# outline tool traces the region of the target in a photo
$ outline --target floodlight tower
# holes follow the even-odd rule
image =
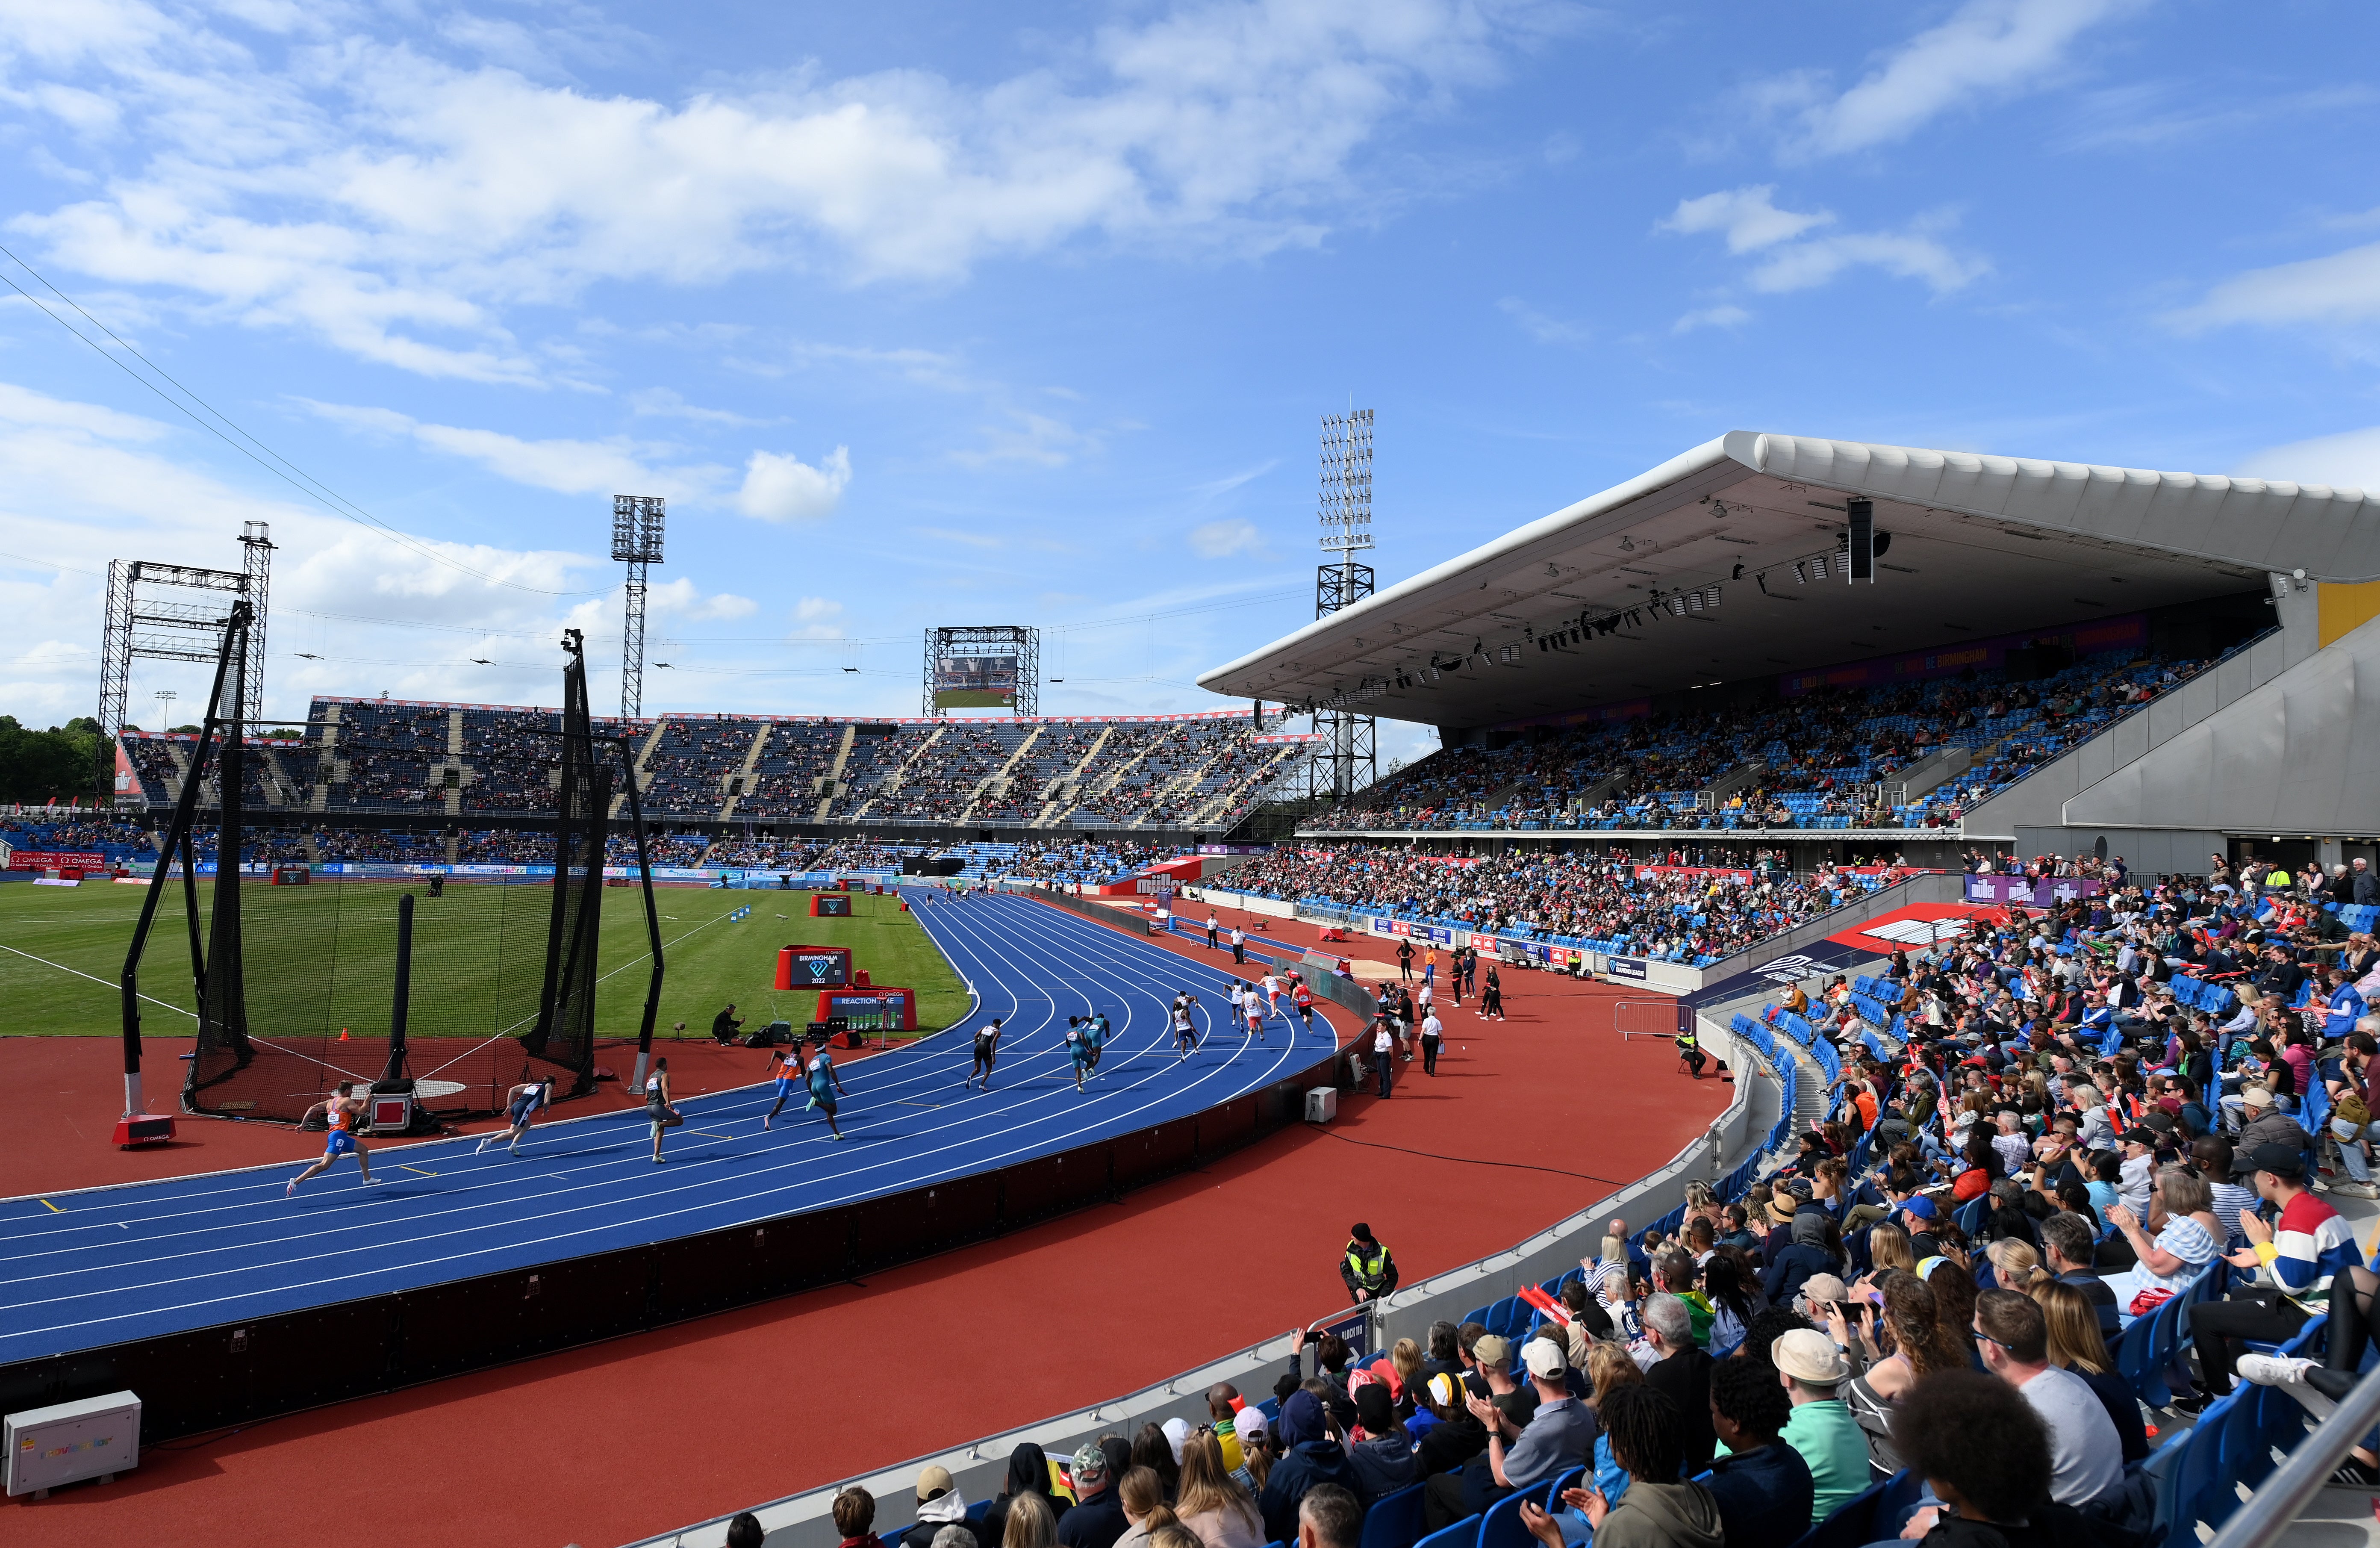
[[[240,540],[243,550],[243,573],[247,579],[246,595],[254,615],[247,637],[247,655],[243,672],[240,713],[244,728],[261,722],[271,556],[276,546],[269,539],[269,522],[244,521]]]
[[[1374,594],[1374,567],[1356,562],[1354,555],[1374,546],[1370,531],[1374,411],[1351,408],[1347,415],[1324,415],[1321,424],[1320,548],[1339,554],[1338,562],[1318,566],[1316,603],[1318,618],[1328,616]],[[1325,757],[1310,766],[1310,795],[1344,798],[1377,777],[1377,720],[1373,717],[1341,709],[1316,712],[1313,729],[1325,738]]]
[[[640,719],[648,566],[663,563],[665,505],[663,497],[614,495],[612,558],[628,565],[625,593],[625,615],[621,713],[625,719]]]

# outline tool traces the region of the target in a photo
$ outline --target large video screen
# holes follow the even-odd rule
[[[998,655],[946,655],[936,657],[934,676],[934,702],[937,709],[965,708],[1015,708],[1020,662],[1015,654]]]

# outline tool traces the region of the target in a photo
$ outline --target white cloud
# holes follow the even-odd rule
[[[1592,332],[1582,324],[1567,322],[1537,311],[1517,298],[1506,297],[1498,301],[1499,309],[1512,319],[1532,339],[1540,344],[1574,347],[1588,343]]]
[[[985,427],[982,446],[953,452],[953,458],[965,466],[980,468],[1002,462],[1016,462],[1053,468],[1064,466],[1079,455],[1094,455],[1103,447],[1103,439],[1096,433],[1078,430],[1065,421],[1050,415],[1013,408],[1007,410],[1009,424]]]
[[[1221,559],[1243,554],[1255,554],[1262,549],[1262,533],[1253,522],[1241,518],[1223,518],[1201,524],[1189,530],[1187,538],[1192,550],[1205,559]]]
[[[1790,292],[1823,285],[1852,267],[1876,267],[1896,277],[1921,279],[1937,293],[1959,289],[1989,270],[1985,262],[1955,253],[1934,234],[1953,224],[1946,213],[1922,217],[1904,231],[1866,233],[1830,231],[1804,236],[1835,222],[1831,212],[1803,213],[1775,207],[1772,185],[1759,184],[1684,200],[1654,229],[1682,234],[1721,233],[1730,254],[1761,254],[1746,277],[1753,289],[1766,293]],[[1688,313],[1676,327],[1681,332],[1704,323],[1736,323],[1743,319],[1732,307]]]
[[[1788,150],[1794,154],[1827,157],[1904,140],[1945,114],[2044,88],[2068,72],[2072,43],[2087,30],[2139,7],[2139,0],[1969,0],[1948,18],[1888,53],[1877,67],[1840,95],[1828,95],[1822,77],[1802,74],[1769,81],[1763,93],[1769,104],[1795,108]]]
[[[823,518],[837,507],[852,476],[846,447],[838,446],[814,468],[791,455],[755,450],[749,460],[743,483],[735,499],[735,507],[745,515],[771,521],[804,521]]]
[[[1657,224],[1656,230],[1692,235],[1723,230],[1730,253],[1741,254],[1796,238],[1813,227],[1831,224],[1836,218],[1829,211],[1802,213],[1776,209],[1772,200],[1775,185],[1756,185],[1682,200],[1670,216]]]
[[[1744,309],[1732,304],[1720,304],[1689,311],[1681,316],[1671,327],[1674,334],[1685,334],[1702,327],[1733,327],[1750,320],[1752,314]]]
[[[1848,268],[1875,266],[1896,277],[1920,279],[1938,294],[1961,288],[1988,270],[1987,263],[1960,256],[1929,235],[1915,231],[1903,233],[1837,234],[1774,250],[1748,276],[1754,290],[1776,294],[1824,285]]]
[[[2240,323],[2273,325],[2361,323],[2380,318],[2380,242],[2318,258],[2251,271],[2216,286],[2199,304],[2172,314],[2168,321],[2186,331]]]
[[[125,441],[151,441],[165,433],[164,425],[98,406],[58,399],[13,384],[0,382],[0,422],[21,427],[68,431],[100,439]]]
[[[752,599],[727,592],[704,595],[693,579],[682,577],[648,588],[648,604],[652,613],[698,621],[729,621],[751,616],[759,605]],[[604,605],[605,616],[609,616],[609,601]]]
[[[0,65],[114,105],[127,133],[156,148],[146,165],[106,160],[100,196],[17,219],[57,264],[115,283],[182,296],[205,313],[251,325],[305,330],[356,356],[427,375],[499,382],[541,381],[551,368],[516,341],[502,319],[512,306],[562,303],[601,280],[699,285],[761,269],[819,269],[852,281],[957,279],[982,259],[1082,241],[1241,255],[1318,241],[1341,210],[1364,211],[1355,158],[1384,131],[1496,75],[1500,46],[1533,24],[1528,11],[1466,0],[1193,0],[1151,21],[1104,26],[1047,67],[981,89],[908,70],[826,81],[798,71],[675,103],[589,94],[490,64],[466,69],[341,28],[336,12],[305,18],[313,40],[277,63],[188,13],[138,6],[16,7],[0,19]],[[54,110],[96,130],[89,102],[59,97]],[[43,13],[87,8],[106,16],[67,24]]]
[[[2243,477],[2380,492],[2380,426],[2284,445],[2261,452],[2244,460],[2234,471]]]
[[[791,637],[797,639],[839,639],[844,637],[843,620],[845,610],[843,603],[814,596],[803,596],[797,600],[793,616],[795,627]]]

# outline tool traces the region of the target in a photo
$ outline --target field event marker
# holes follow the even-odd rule
[[[45,1198],[40,1201],[43,1205],[54,1213],[67,1213]]]
[[[395,1164],[402,1169],[413,1172],[427,1176],[434,1176],[439,1174],[406,1164]]]

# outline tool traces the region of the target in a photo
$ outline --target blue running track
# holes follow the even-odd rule
[[[379,1150],[370,1188],[349,1158],[285,1199],[285,1184],[320,1153],[314,1136],[292,1133],[290,1164],[0,1201],[0,1364],[520,1268],[868,1200],[1093,1142],[1211,1108],[1308,1067],[1336,1042],[1320,1018],[1309,1032],[1273,1019],[1261,1044],[1229,1025],[1228,974],[1042,903],[991,894],[952,905],[917,896],[918,918],[973,988],[976,1011],[956,1028],[847,1066],[839,1118],[849,1140],[832,1142],[821,1116],[790,1103],[770,1132],[759,1127],[774,1094],[767,1083],[680,1100],[686,1126],[669,1132],[662,1166],[650,1161],[650,1129],[639,1113],[623,1111],[540,1124],[513,1157],[499,1147],[475,1158],[471,1138]],[[1063,1042],[1067,1016],[1107,1012],[1115,1033],[1086,1092],[1077,1094]],[[964,1091],[974,1028],[993,1015],[1008,1018],[992,1092]],[[1199,997],[1200,1048],[1184,1061],[1175,1058],[1165,1007],[1184,988]],[[763,1076],[767,1054],[753,1051],[754,1076]]]

